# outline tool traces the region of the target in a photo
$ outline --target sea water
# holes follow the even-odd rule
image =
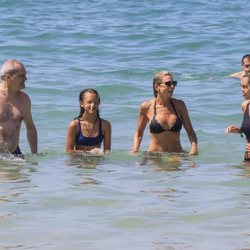
[[[250,249],[250,166],[242,162],[246,140],[238,135],[226,135],[225,130],[229,124],[240,125],[242,120],[240,83],[238,79],[227,78],[229,74],[241,70],[241,56],[250,52],[249,1],[213,1],[197,0],[183,1],[157,1],[89,0],[36,1],[1,0],[0,5],[0,62],[13,57],[23,62],[27,72],[26,93],[31,97],[33,118],[38,131],[39,143],[39,155],[30,155],[25,126],[21,128],[20,146],[25,156],[25,160],[2,155],[0,163],[0,249],[155,249]],[[145,130],[141,148],[142,152],[136,156],[131,154],[133,135],[136,129],[139,105],[144,101],[152,98],[152,78],[155,72],[164,69],[171,71],[178,83],[174,93],[175,98],[184,100],[198,138],[200,155],[190,158],[186,154],[176,155],[166,154],[151,156],[146,154],[149,138],[149,130]],[[78,94],[83,88],[96,88],[101,96],[101,116],[112,123],[112,152],[108,155],[83,155],[79,157],[68,156],[65,152],[66,127],[79,112]],[[190,145],[186,132],[182,128],[181,139],[183,148],[188,152]]]

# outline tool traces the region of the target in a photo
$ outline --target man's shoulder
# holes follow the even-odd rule
[[[29,95],[23,91],[21,90],[19,90],[18,93],[20,96],[25,96],[23,97],[29,98]]]
[[[19,90],[16,96],[17,98],[23,101],[31,102],[30,101],[30,99],[29,95],[24,92],[20,90],[20,92]]]
[[[31,105],[31,101],[29,96],[24,92],[22,91],[18,91],[13,101],[18,107],[19,105],[19,108],[25,110],[30,109]]]

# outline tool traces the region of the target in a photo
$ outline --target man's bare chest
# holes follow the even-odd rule
[[[9,101],[1,99],[0,100],[0,122],[8,122],[12,121],[13,122],[18,122],[22,120],[23,119],[23,115],[21,107],[18,107],[18,105],[16,103]]]

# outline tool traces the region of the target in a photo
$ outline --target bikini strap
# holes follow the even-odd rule
[[[154,116],[152,117],[156,117],[156,99],[154,102]]]
[[[103,119],[99,118],[99,135],[100,133],[103,134],[102,131],[102,121],[101,120]]]
[[[102,130],[102,120],[103,119],[99,118],[99,130],[102,131],[101,128]]]
[[[81,127],[80,118],[77,118],[78,122],[78,131],[79,129],[78,133],[82,132],[81,131]]]
[[[177,117],[178,117],[178,115],[175,107],[172,100],[170,98],[170,102],[172,106]]]
[[[170,99],[170,102],[174,110],[176,116],[179,118],[178,114],[177,113],[176,109],[173,103],[172,99]],[[154,103],[154,116],[153,117],[157,116],[156,115],[156,100]],[[250,103],[250,102],[249,101],[249,103]]]

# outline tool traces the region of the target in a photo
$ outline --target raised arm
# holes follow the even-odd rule
[[[237,78],[241,78],[243,74],[243,71],[239,71],[241,72],[236,72],[228,76],[230,77]]]

